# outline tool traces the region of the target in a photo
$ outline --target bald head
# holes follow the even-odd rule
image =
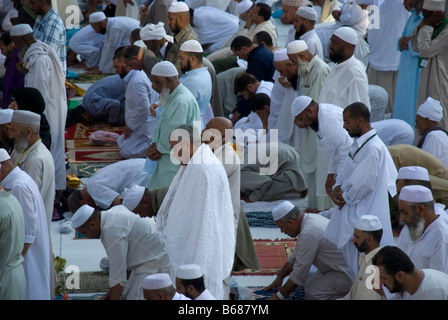
[[[230,119],[223,117],[215,117],[210,120],[207,124],[202,134],[202,139],[204,143],[209,143],[220,140],[224,144],[232,139],[233,135],[233,125]],[[219,132],[220,137],[217,136]]]

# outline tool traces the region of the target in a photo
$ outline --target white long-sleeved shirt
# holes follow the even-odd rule
[[[428,133],[423,144],[421,149],[431,154],[441,161],[448,170],[448,135],[444,131],[440,130],[435,130]]]

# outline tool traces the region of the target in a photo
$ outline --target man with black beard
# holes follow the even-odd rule
[[[323,49],[321,41],[319,37],[314,29],[316,23],[317,17],[316,11],[311,7],[301,6],[296,12],[295,18],[293,24],[296,31],[295,36],[295,40],[304,40],[307,44],[311,52],[319,56],[319,58],[323,59]]]
[[[372,259],[381,248],[380,246],[380,242],[382,235],[382,225],[378,217],[371,215],[365,215],[360,217],[355,225],[352,241],[355,246],[361,254],[359,258],[359,270],[350,291],[342,300],[380,300],[381,298],[380,294],[375,291],[374,288],[379,289],[379,283],[374,282],[375,278],[372,278]]]
[[[356,102],[361,102],[366,105],[369,110],[371,110],[370,103],[368,80],[364,65],[359,60],[354,57],[355,46],[357,45],[358,37],[357,33],[351,27],[341,27],[336,30],[331,37],[330,48],[330,60],[335,63],[331,71],[325,81],[317,102],[322,103],[331,103],[340,106],[342,108]]]

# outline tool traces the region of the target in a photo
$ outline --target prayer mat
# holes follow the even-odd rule
[[[85,162],[83,163],[70,163],[69,166],[70,173],[74,174],[79,178],[88,178],[100,169],[108,165],[110,165],[110,162]]]
[[[258,259],[260,267],[260,270],[251,269],[247,269],[240,271],[236,271],[231,274],[236,276],[247,275],[276,275],[287,261],[288,258],[293,251],[296,244],[296,239],[283,239],[281,240],[253,240],[255,249]]]
[[[273,228],[278,228],[272,217],[272,212],[270,211],[265,212],[259,211],[255,212],[245,212],[247,219],[247,220],[249,227],[254,227]]]
[[[114,132],[118,134],[122,133],[124,127],[116,127],[103,123],[93,123],[88,125],[81,123],[77,123],[66,130],[65,138],[66,142],[66,149],[69,165],[80,163],[111,163],[119,161],[123,159],[119,153],[118,147],[116,143],[110,144],[95,144],[90,142],[89,137],[93,132],[101,130],[102,131]]]
[[[251,299],[249,300],[265,300],[269,298],[275,293],[278,291],[275,289],[267,290],[267,292],[264,288],[266,287],[248,287],[249,291],[249,294],[251,294]],[[296,289],[287,297],[285,297],[285,300],[305,300],[305,294],[304,289],[305,288],[301,287]]]

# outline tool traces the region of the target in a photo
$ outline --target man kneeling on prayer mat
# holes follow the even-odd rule
[[[281,269],[273,283],[268,286],[266,290],[277,288],[278,292],[271,296],[269,300],[285,300],[296,288],[304,286],[305,300],[331,300],[344,297],[349,291],[352,284],[349,268],[340,249],[323,235],[328,224],[328,219],[316,214],[302,212],[289,201],[284,201],[272,210],[272,217],[282,232],[293,238],[297,237],[297,242],[293,252]],[[312,264],[318,270],[308,278]],[[289,277],[287,281],[283,284],[285,277]]]
[[[177,290],[174,287],[171,279],[169,275],[165,273],[157,273],[159,274],[150,275],[146,276],[143,283],[143,295],[145,300],[192,300],[181,293],[175,291]]]
[[[163,272],[173,276],[170,260],[165,249],[165,245],[156,229],[154,221],[148,218],[141,218],[121,205],[115,206],[105,211],[96,210],[88,205],[84,205],[75,212],[71,219],[72,226],[89,239],[100,239],[109,258],[109,281],[110,291],[105,295],[105,300],[136,300],[143,299],[143,286],[144,278],[148,275]]]

